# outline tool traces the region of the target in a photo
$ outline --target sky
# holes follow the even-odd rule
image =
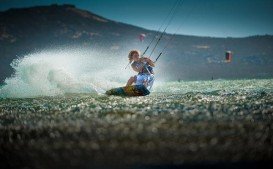
[[[243,37],[257,35],[263,35],[268,34],[273,35],[273,0],[180,0],[180,4],[175,11],[175,14],[166,31],[168,33],[174,33],[178,34],[217,37]],[[62,4],[74,4],[78,8],[87,10],[104,17],[113,20],[134,25],[148,29],[154,30],[158,30],[170,12],[170,11],[177,0],[0,0],[0,11],[4,11],[10,8],[18,8],[35,6],[39,5]]]

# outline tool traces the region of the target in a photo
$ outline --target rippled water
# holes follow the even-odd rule
[[[63,93],[53,96],[39,96],[27,98],[12,98],[4,97],[0,98],[0,142],[5,148],[1,148],[0,152],[9,155],[8,162],[18,166],[24,165],[39,168],[51,168],[55,166],[49,161],[53,161],[61,168],[71,168],[75,166],[83,168],[109,167],[117,163],[122,169],[126,166],[137,168],[138,165],[170,165],[192,162],[203,162],[207,163],[215,162],[268,161],[272,160],[273,144],[273,79],[253,79],[251,80],[225,80],[178,82],[156,82],[152,92],[149,96],[141,97],[128,97],[108,96],[102,93],[85,92],[71,93]],[[34,161],[45,161],[40,163]]]

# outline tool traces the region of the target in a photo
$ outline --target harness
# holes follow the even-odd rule
[[[134,63],[138,65],[135,65],[136,67],[140,66],[144,66],[143,67],[142,71],[137,74],[140,75],[147,75],[150,77],[146,80],[148,80],[146,85],[145,85],[148,90],[151,90],[154,82],[154,78],[155,80],[153,73],[154,73],[153,71],[153,67],[152,67],[146,63],[140,62],[138,62]]]
[[[133,62],[133,64],[132,62],[133,66],[138,67],[136,68],[143,67],[143,69],[137,74],[153,74],[154,72],[153,71],[153,67],[152,67],[146,63],[140,62]]]

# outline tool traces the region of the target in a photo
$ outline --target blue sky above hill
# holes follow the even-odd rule
[[[181,0],[181,4],[177,9],[175,16],[167,30],[168,33],[176,33],[180,34],[204,36],[221,37],[242,37],[256,35],[273,34],[273,0]],[[74,4],[76,7],[87,10],[112,20],[118,21],[154,30],[158,29],[169,12],[176,0],[41,0],[37,1],[29,0],[0,0],[0,10],[3,11],[12,8],[18,8],[42,5],[59,4]]]

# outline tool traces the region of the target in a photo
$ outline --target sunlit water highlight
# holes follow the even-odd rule
[[[69,48],[71,49],[59,49],[42,51],[26,55],[26,56],[13,61],[11,65],[13,68],[15,73],[10,77],[5,80],[5,85],[0,86],[0,97],[5,98],[22,98],[48,96],[57,96],[72,93],[103,94],[107,90],[114,87],[124,86],[128,78],[136,73],[129,69],[123,69],[127,63],[126,52],[117,55],[123,55],[121,56],[113,56],[118,54],[91,49]],[[273,83],[272,79],[233,80],[196,81],[189,82],[185,81],[177,82],[163,82],[159,80],[161,76],[159,72],[156,76],[156,80],[153,88],[152,93],[163,93],[184,94],[189,92],[214,93],[231,93],[235,91],[240,92],[255,92],[259,91],[272,92],[273,88]]]

